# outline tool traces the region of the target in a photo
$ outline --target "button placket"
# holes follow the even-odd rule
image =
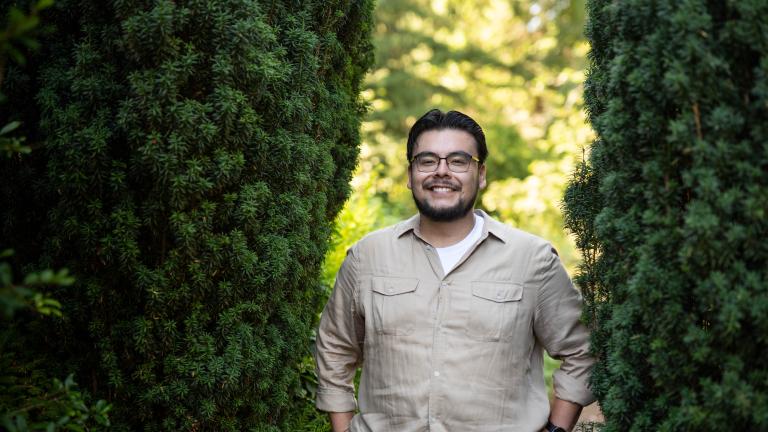
[[[430,392],[428,406],[429,415],[428,430],[431,430],[431,424],[436,422],[436,417],[435,412],[438,408],[437,401],[440,397],[438,393],[442,386],[439,384],[441,373],[438,369],[442,366],[444,343],[445,336],[442,332],[442,323],[443,311],[447,305],[446,296],[448,287],[450,286],[450,281],[443,280],[439,280],[438,287],[436,307],[435,325],[433,338],[432,363],[432,377],[430,380]]]

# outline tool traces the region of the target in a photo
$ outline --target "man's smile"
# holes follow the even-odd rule
[[[441,193],[445,193],[459,190],[459,187],[449,184],[439,183],[441,184],[429,184],[425,186],[425,189],[429,190],[433,192]]]

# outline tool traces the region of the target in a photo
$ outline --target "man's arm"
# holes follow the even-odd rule
[[[538,265],[533,278],[539,287],[534,323],[536,336],[550,355],[554,358],[563,360],[560,368],[555,371],[553,378],[555,399],[552,405],[549,419],[551,423],[569,431],[574,427],[583,407],[593,402],[594,397],[588,385],[594,359],[589,352],[589,331],[580,320],[582,308],[582,298],[571,282],[557,255],[549,245],[540,246],[534,259]]]
[[[342,413],[334,412],[329,413],[332,429],[333,432],[348,432],[351,420],[354,415],[354,412],[344,412]]]
[[[353,381],[356,369],[363,359],[362,347],[364,336],[364,322],[356,308],[356,294],[358,283],[358,263],[353,248],[349,251],[339,271],[334,288],[323,311],[317,333],[315,357],[318,386],[316,401],[316,408],[330,413],[334,432],[342,432],[346,430],[356,408]]]

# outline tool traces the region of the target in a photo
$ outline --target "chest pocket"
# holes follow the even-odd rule
[[[373,323],[377,333],[402,336],[412,334],[415,328],[414,323],[417,311],[416,298],[416,291],[419,283],[419,279],[411,278],[373,277],[372,282]]]
[[[514,334],[517,320],[520,316],[519,310],[523,294],[523,285],[518,283],[498,282],[485,282],[477,281],[472,283],[472,294],[470,298],[469,318],[466,330],[468,336],[474,339],[489,341],[496,341],[510,337]]]

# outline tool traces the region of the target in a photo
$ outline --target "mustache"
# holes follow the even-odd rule
[[[434,181],[423,184],[425,189],[429,189],[437,187],[443,187],[448,188],[452,190],[458,190],[459,186],[454,184],[445,182],[437,181]]]

